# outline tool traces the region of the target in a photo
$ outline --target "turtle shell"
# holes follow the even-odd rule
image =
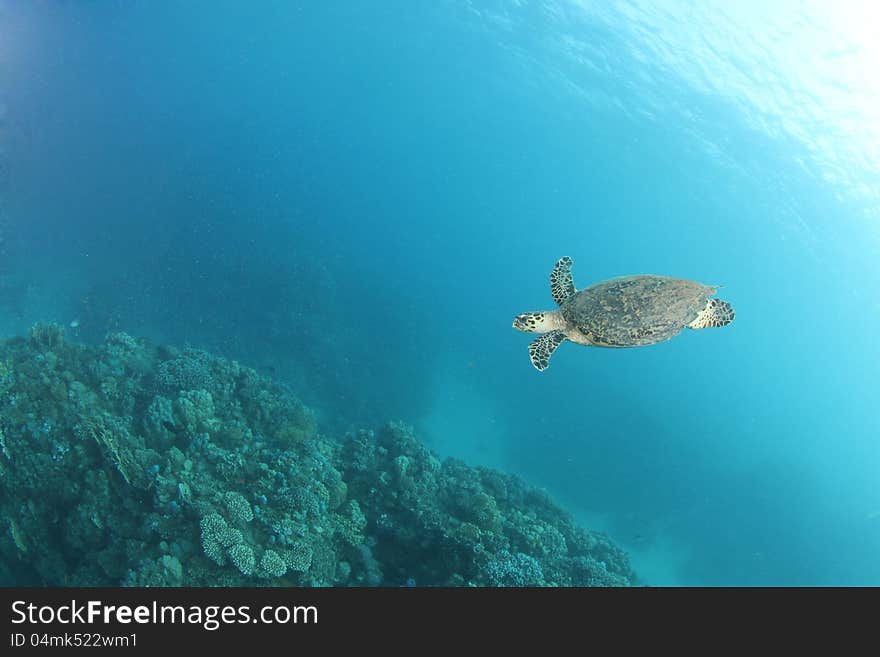
[[[650,275],[637,275],[606,280],[579,291],[563,302],[560,309],[564,317],[581,331],[594,344],[611,347],[628,347],[652,344],[670,339],[696,318],[716,289],[689,280]]]

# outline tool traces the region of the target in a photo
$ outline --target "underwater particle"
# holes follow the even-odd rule
[[[281,577],[287,572],[287,565],[282,557],[278,553],[268,548],[263,554],[260,563],[260,568],[266,576],[275,577]]]
[[[253,511],[251,506],[243,495],[234,491],[230,491],[225,494],[225,502],[231,518],[238,521],[249,522],[254,519]]]
[[[240,543],[229,548],[228,555],[232,563],[245,575],[251,575],[255,565],[255,557],[251,547]]]

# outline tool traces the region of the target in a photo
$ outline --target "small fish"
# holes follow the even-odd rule
[[[75,329],[79,327],[80,323],[79,319],[75,319],[71,321],[69,325],[71,329],[72,328]]]

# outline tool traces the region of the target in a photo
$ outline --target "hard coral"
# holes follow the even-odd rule
[[[0,343],[0,513],[6,520],[0,530],[0,572],[17,572],[21,584],[174,586],[237,585],[532,585],[627,585],[634,581],[626,554],[604,535],[582,529],[545,493],[528,486],[517,477],[450,459],[442,462],[404,425],[396,424],[335,439],[318,434],[315,415],[291,393],[241,364],[192,349],[157,348],[118,332],[96,347],[70,343],[58,326],[36,326],[28,336]]]

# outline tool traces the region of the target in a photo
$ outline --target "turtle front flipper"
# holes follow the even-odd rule
[[[545,370],[549,365],[549,360],[553,353],[560,344],[568,338],[562,330],[554,330],[537,337],[529,346],[529,353],[531,361],[535,368],[541,371]]]
[[[732,322],[735,316],[735,312],[730,303],[717,299],[708,299],[706,306],[688,326],[690,329],[701,329],[711,327],[719,327],[724,326]]]
[[[573,262],[570,257],[566,256],[560,259],[556,264],[550,275],[551,292],[556,304],[561,305],[568,298],[576,293],[571,270]]]

